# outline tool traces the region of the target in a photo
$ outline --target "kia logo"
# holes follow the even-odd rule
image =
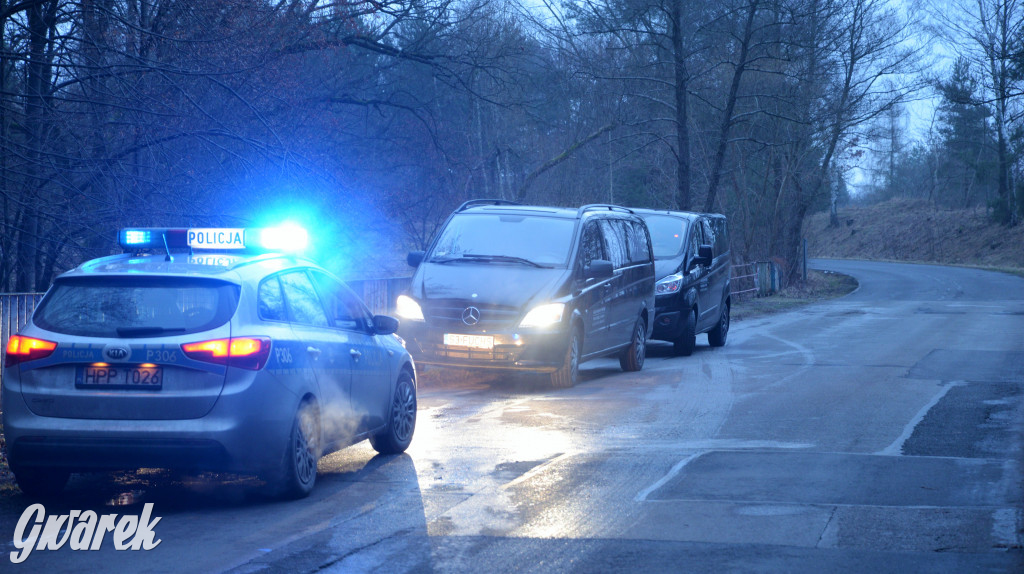
[[[480,311],[477,307],[470,306],[465,309],[462,314],[462,320],[464,324],[469,325],[476,325],[480,320]]]
[[[121,360],[125,359],[129,356],[130,352],[127,347],[117,346],[113,346],[105,349],[104,353],[109,359],[114,360]]]

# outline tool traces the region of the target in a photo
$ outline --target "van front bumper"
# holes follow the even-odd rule
[[[425,323],[407,321],[402,324],[400,333],[416,363],[452,367],[496,369],[545,373],[554,372],[563,366],[568,346],[568,331],[560,325],[551,330],[522,332],[503,331],[491,332],[474,332],[464,329],[447,330],[429,327]],[[445,333],[491,337],[492,348],[479,348],[444,344]]]

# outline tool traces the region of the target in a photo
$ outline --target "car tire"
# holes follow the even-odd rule
[[[12,471],[19,487],[26,496],[37,498],[48,498],[56,496],[63,490],[70,477],[70,472],[65,470],[44,468],[19,468]]]
[[[582,349],[582,338],[578,328],[574,328],[568,344],[566,353],[563,364],[557,371],[551,374],[550,379],[550,383],[553,388],[571,388],[578,382],[579,372],[579,361]]]
[[[623,371],[631,372],[640,371],[645,361],[646,351],[646,322],[643,317],[639,317],[633,330],[630,345],[621,353],[619,358],[620,366]]]
[[[708,332],[708,337],[709,345],[713,347],[721,347],[725,345],[727,340],[730,324],[730,313],[731,303],[727,300],[718,322],[714,328]]]
[[[383,430],[375,434],[371,434],[369,438],[371,446],[380,454],[398,454],[404,452],[411,443],[415,429],[417,406],[416,388],[411,374],[407,371],[403,370],[399,376],[395,386],[395,391],[390,406],[387,424]]]
[[[690,309],[683,326],[681,334],[673,342],[673,351],[676,356],[690,356],[695,348],[696,340],[696,310]]]
[[[313,402],[307,400],[300,405],[296,413],[289,436],[283,471],[278,481],[278,490],[282,497],[290,499],[304,498],[310,494],[315,486],[318,462],[320,455],[319,444],[320,426],[319,413]]]

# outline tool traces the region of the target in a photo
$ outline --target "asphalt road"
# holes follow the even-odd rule
[[[74,476],[64,497],[45,506],[50,514],[90,508],[100,513],[140,513],[143,503],[152,501],[160,545],[150,551],[115,551],[109,539],[100,551],[34,551],[21,566],[0,559],[0,571],[263,572],[930,572],[1024,572],[1024,278],[959,268],[843,261],[818,261],[812,266],[854,275],[861,288],[846,297],[784,314],[734,323],[727,347],[712,350],[701,336],[693,357],[675,359],[666,345],[653,345],[642,373],[626,374],[610,359],[585,364],[581,385],[554,392],[530,380],[478,379],[435,371],[423,373],[416,438],[407,455],[381,458],[364,443],[323,459],[314,495],[297,503],[266,500],[251,479],[218,476],[182,477],[158,471],[124,476]],[[0,549],[11,552],[15,522],[31,501],[9,491],[0,495]]]

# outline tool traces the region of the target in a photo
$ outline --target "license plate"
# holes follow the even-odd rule
[[[162,386],[162,367],[156,366],[148,367],[120,365],[112,365],[108,366],[90,366],[78,367],[76,371],[76,387],[93,388],[97,387],[110,388],[114,387],[153,390],[159,390]]]
[[[486,349],[493,349],[494,345],[492,336],[471,335],[451,334],[444,334],[444,345]]]

